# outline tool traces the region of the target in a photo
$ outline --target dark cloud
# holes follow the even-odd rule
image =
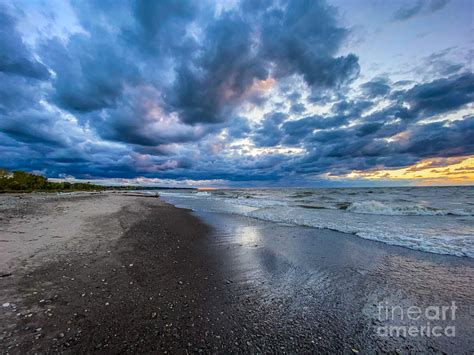
[[[161,104],[168,113],[176,112],[183,123],[192,125],[200,123],[222,123],[232,116],[235,109],[244,99],[263,104],[260,94],[249,91],[255,82],[266,80],[271,75],[277,79],[300,73],[309,85],[319,90],[333,89],[348,82],[357,76],[359,69],[356,56],[334,57],[347,34],[347,30],[337,25],[333,9],[321,1],[304,1],[295,6],[282,1],[278,12],[270,1],[257,7],[244,3],[241,7],[223,13],[217,18],[210,9],[193,2],[156,2],[139,1],[131,4],[123,3],[117,5],[108,1],[97,4],[91,2],[77,3],[75,9],[80,22],[88,33],[76,33],[65,42],[59,39],[50,39],[41,46],[41,57],[54,72],[52,99],[62,108],[80,113],[111,109],[120,106],[126,86],[147,85],[162,93]],[[192,32],[199,28],[199,40]],[[95,16],[103,21],[95,22],[91,20]]]
[[[139,176],[166,179],[220,179],[238,182],[262,181],[267,184],[295,177],[296,181],[304,180],[307,174],[339,174],[378,167],[402,167],[430,157],[449,158],[473,154],[473,116],[455,117],[456,112],[474,101],[474,78],[472,73],[448,59],[449,50],[426,58],[433,79],[418,82],[408,81],[391,82],[389,77],[377,77],[356,87],[353,81],[359,74],[358,58],[353,54],[340,54],[349,32],[337,22],[337,11],[322,0],[291,2],[284,0],[245,1],[218,11],[213,3],[164,1],[106,1],[71,2],[81,29],[62,37],[39,33],[34,46],[28,45],[18,30],[21,13],[13,6],[0,8],[0,167],[40,171],[49,176],[74,176],[80,178],[133,178]],[[443,8],[445,1],[417,2],[401,16],[406,18]],[[442,115],[452,114],[457,120],[445,121]]]
[[[281,142],[283,135],[282,131],[280,130],[280,126],[288,117],[287,115],[280,112],[275,113],[266,115],[264,119],[260,128],[256,130],[255,135],[252,137],[257,146],[262,147],[269,147],[277,145]]]
[[[305,172],[341,171],[362,170],[378,167],[403,167],[429,157],[454,157],[472,155],[474,151],[474,120],[470,119],[451,122],[446,121],[409,127],[401,126],[391,132],[391,136],[396,138],[398,133],[405,134],[391,141],[380,140],[379,138],[387,136],[383,131],[385,125],[379,124],[366,124],[355,126],[350,129],[336,129],[316,132],[306,139],[307,155],[296,164],[298,171],[300,163]]]
[[[56,75],[52,81],[55,90],[52,94],[54,101],[62,108],[80,113],[85,113],[115,106],[121,96],[125,85],[132,85],[137,82],[138,70],[132,62],[132,58],[127,57],[125,49],[114,45],[113,41],[105,34],[98,32],[96,38],[91,41],[86,34],[76,34],[64,45],[60,39],[49,40],[42,45],[42,56],[47,64],[53,69]]]
[[[41,80],[45,80],[49,78],[49,73],[46,67],[37,60],[31,53],[26,46],[16,28],[16,24],[17,20],[9,14],[7,9],[0,4],[0,72],[10,75],[16,75]]]
[[[300,103],[296,103],[292,105],[290,111],[294,114],[300,114],[305,112],[306,108],[304,104]]]
[[[8,117],[2,117],[0,124],[0,131],[14,138],[19,141],[26,143],[41,143],[56,146],[66,146],[66,142],[67,138],[60,134],[62,132],[55,132],[54,127],[52,127],[56,122],[54,117],[44,112],[26,111],[19,114],[15,114]]]
[[[346,122],[347,117],[343,115],[338,115],[336,116],[325,117],[321,116],[311,116],[296,120],[288,121],[283,124],[282,129],[286,136],[281,138],[285,144],[294,145],[299,143],[309,135],[313,133],[314,130],[324,130],[339,126]]]
[[[376,98],[374,97],[384,96],[388,93],[390,92],[391,87],[388,79],[386,78],[375,78],[370,81],[363,84],[361,86],[365,95],[370,98]]]
[[[338,101],[334,104],[333,104],[331,109],[332,113],[336,115],[345,116],[349,118],[358,118],[375,103],[373,101],[364,99],[365,100],[360,100],[356,101],[352,100],[344,100]]]
[[[296,92],[293,92],[287,95],[286,98],[292,102],[299,101],[297,100],[301,99],[301,95],[300,93],[295,91]]]
[[[7,73],[0,72],[0,114],[8,115],[13,112],[20,111],[36,106],[40,98],[39,91],[41,90],[41,86],[38,81],[27,77],[5,74]]]
[[[191,61],[184,61],[176,70],[176,82],[168,96],[171,97],[170,104],[170,110],[176,110],[180,115],[181,121],[192,124],[200,122],[213,123],[223,122],[232,110],[232,106],[239,102],[255,80],[266,80],[269,73],[264,64],[253,52],[252,28],[242,17],[236,14],[225,14],[224,16],[207,27],[205,39],[200,54]]]
[[[402,101],[409,103],[411,111],[419,115],[423,115],[427,116],[431,115],[440,114],[455,109],[459,108],[468,103],[474,101],[474,74],[470,73],[465,73],[460,75],[436,80],[429,83],[415,85],[412,89],[402,93],[398,93]]]
[[[249,121],[243,117],[236,117],[232,119],[231,119],[229,123],[228,130],[229,136],[237,139],[246,137],[251,131],[251,127]]]
[[[187,1],[175,1],[171,0],[155,1],[139,0],[134,3],[132,11],[138,24],[138,27],[132,37],[136,41],[142,45],[162,53],[172,50],[177,43],[169,40],[186,37],[186,27],[195,17],[199,10],[199,2]]]
[[[295,3],[286,4],[284,9],[274,7],[269,10],[257,12],[258,18],[261,22],[262,26],[261,32],[262,54],[276,65],[276,77],[285,76],[295,72],[301,74],[310,86],[337,87],[357,77],[360,70],[357,57],[351,54],[346,56],[334,57],[348,33],[347,30],[337,25],[336,19],[334,15],[334,9],[322,1],[314,1],[306,0]]]
[[[474,116],[470,116],[463,120],[459,120],[452,122],[445,121],[432,123],[415,127],[409,132],[410,136],[410,140],[405,144],[401,144],[399,148],[401,151],[424,157],[442,157],[461,156],[474,154]]]
[[[196,125],[190,126],[182,123],[176,116],[168,114],[162,107],[160,95],[154,89],[140,88],[125,90],[124,97],[115,107],[103,111],[99,113],[92,113],[87,116],[87,120],[92,126],[96,128],[97,133],[104,139],[141,146],[151,147],[171,143],[180,143],[193,142],[202,138],[207,134],[213,131],[219,127]]]
[[[172,91],[168,94],[171,98],[171,108],[179,112],[182,120],[187,123],[206,122],[212,123],[221,122],[231,114],[232,107],[241,101],[255,80],[265,80],[271,75],[277,79],[300,73],[309,85],[318,89],[333,89],[354,79],[359,73],[358,58],[352,54],[344,57],[334,57],[347,34],[347,30],[337,26],[332,9],[320,1],[303,1],[296,4],[281,2],[282,9],[278,10],[269,2],[265,5],[261,3],[257,6],[244,2],[240,11],[226,13],[208,26],[197,56],[188,56],[193,61],[184,61],[177,69],[177,79]]]
[[[364,116],[365,111],[373,107],[373,102],[365,100],[359,101],[339,101],[333,105],[331,115],[310,116],[300,119],[274,122],[271,118],[264,120],[254,139],[261,145],[262,140],[267,146],[286,145],[301,147],[307,152],[303,157],[293,160],[292,168],[303,174],[310,173],[331,172],[335,174],[341,174],[355,169],[360,170],[382,167],[392,168],[405,166],[430,157],[451,157],[464,156],[473,154],[474,141],[472,117],[459,117],[454,121],[439,121],[431,123],[418,123],[424,120],[463,108],[467,104],[473,102],[473,80],[471,72],[416,85],[409,89],[391,94],[387,91],[383,97],[393,102],[389,105]],[[264,132],[268,132],[268,138],[262,137]]]

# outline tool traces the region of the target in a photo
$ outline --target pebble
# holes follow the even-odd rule
[[[8,302],[4,303],[3,302],[2,307],[9,307],[10,305],[10,303]]]

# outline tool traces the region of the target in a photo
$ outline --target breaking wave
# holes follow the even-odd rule
[[[379,241],[385,243],[433,253],[463,256],[474,258],[474,187],[428,188],[411,188],[345,189],[251,189],[217,190],[202,192],[162,192],[163,197],[168,201],[178,206],[200,211],[237,214],[252,218],[286,224],[332,230],[356,235],[362,238]]]
[[[401,216],[405,215],[420,216],[432,216],[451,215],[468,216],[472,214],[467,211],[458,209],[454,210],[443,210],[421,205],[392,205],[373,200],[368,201],[354,202],[345,209],[350,212],[364,214],[386,215]]]

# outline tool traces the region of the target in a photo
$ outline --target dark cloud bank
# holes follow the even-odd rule
[[[26,44],[19,31],[18,23],[22,15],[14,6],[0,6],[0,165],[13,169],[36,170],[52,177],[70,175],[80,178],[131,178],[139,176],[175,179],[220,179],[245,182],[254,181],[302,181],[306,176],[325,173],[342,174],[352,170],[379,167],[402,167],[430,157],[447,157],[474,154],[474,121],[472,116],[456,117],[455,121],[443,119],[444,115],[462,108],[474,100],[474,75],[460,67],[451,75],[402,89],[387,77],[377,77],[355,88],[353,83],[361,71],[355,54],[340,55],[340,50],[349,32],[338,24],[336,10],[322,1],[262,1],[242,1],[236,8],[220,10],[206,2],[146,1],[115,2],[111,1],[73,2],[73,8],[83,31],[71,34],[68,39],[40,35],[34,46]],[[255,90],[255,84],[273,82],[272,87],[286,97],[289,105],[274,103],[274,109],[258,123],[248,119],[241,107],[248,104],[260,107],[270,104],[264,90]],[[245,145],[231,155],[226,144],[243,137],[268,154],[247,154]],[[331,113],[323,115],[307,115],[307,104],[331,104]],[[308,99],[289,85],[296,77],[311,94]],[[443,6],[441,1],[431,1],[429,11],[435,11]],[[299,154],[287,154],[276,148],[301,149]],[[407,11],[398,15],[399,20],[412,16]],[[217,139],[224,129],[227,135],[224,141]],[[357,94],[348,98],[350,86]],[[438,120],[425,121],[438,116]]]

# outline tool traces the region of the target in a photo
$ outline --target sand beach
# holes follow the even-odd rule
[[[473,337],[474,263],[472,259],[432,254],[384,244],[333,231],[277,224],[223,213],[197,213],[175,207],[158,198],[139,194],[106,192],[102,193],[41,194],[5,194],[0,196],[0,283],[0,352],[13,354],[36,353],[136,352],[181,353],[307,353],[316,352],[351,353],[380,351],[468,353],[474,349]],[[394,323],[394,319],[380,319],[380,314],[394,306],[406,307],[416,305],[423,309],[430,306],[450,305],[456,303],[456,317],[442,324],[455,326],[456,336],[386,336],[379,330]],[[416,324],[423,325],[423,316]]]

